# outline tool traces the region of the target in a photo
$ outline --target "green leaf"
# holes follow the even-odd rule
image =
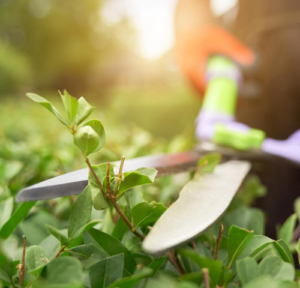
[[[259,266],[260,274],[263,275],[269,275],[276,280],[294,280],[295,276],[295,271],[293,267],[290,263],[284,262],[280,257],[276,256],[267,256],[260,262]]]
[[[51,226],[46,224],[47,225],[45,225],[49,232],[56,238],[60,241],[61,246],[66,245],[68,245],[70,242],[68,238],[55,227]]]
[[[92,243],[88,243],[90,244],[81,245],[68,250],[68,252],[79,260],[80,260],[82,264],[84,269],[88,269],[93,265],[106,258],[110,256],[98,245]]]
[[[89,268],[89,276],[90,280],[91,288],[106,288],[116,281],[122,278],[124,265],[124,254],[120,254],[118,255],[112,256],[105,259],[95,264]]]
[[[21,170],[24,166],[24,165],[22,162],[13,160],[9,161],[5,160],[4,166],[3,169],[3,176],[0,172],[0,178],[3,177],[4,180],[8,182],[9,181],[15,177]]]
[[[90,218],[92,209],[92,199],[91,190],[89,185],[87,185],[85,189],[83,191],[77,198],[72,210],[71,213],[68,224],[68,237],[70,238],[74,238],[81,234],[85,226],[88,222]]]
[[[133,237],[128,238],[125,243],[125,247],[132,253],[137,253],[141,252],[142,248],[142,241],[139,237],[135,236],[131,236]]]
[[[274,246],[280,255],[283,260],[284,261],[290,263],[294,266],[294,262],[293,257],[286,243],[282,240],[277,240],[279,241],[274,241]]]
[[[300,197],[298,197],[294,202],[294,209],[298,219],[299,222],[300,220]]]
[[[78,106],[77,113],[74,120],[74,125],[76,125],[76,126],[83,122],[93,111],[94,109],[94,107],[89,104],[83,97],[80,97],[78,100]]]
[[[249,231],[245,229],[240,228],[236,226],[231,226],[228,237],[228,253],[229,263],[228,268],[230,268],[232,264],[239,256],[249,243],[251,239],[252,239],[254,235],[253,231]]]
[[[81,151],[85,158],[86,157],[92,153],[96,152],[100,142],[100,139],[95,131],[89,126],[86,126],[79,128],[79,130],[75,133],[74,138],[74,143]]]
[[[64,119],[59,112],[49,101],[42,97],[36,94],[30,93],[28,93],[25,95],[35,102],[36,102],[40,104],[57,117],[58,120],[63,124],[69,128],[69,125]]]
[[[52,235],[50,235],[44,239],[39,245],[46,253],[48,259],[53,259],[53,258],[57,253],[59,250],[61,246],[59,240]]]
[[[200,254],[199,254],[193,250],[179,249],[178,252],[179,254],[189,258],[190,259],[195,262],[200,269],[207,268],[209,271],[209,276],[214,284],[215,285],[217,285],[219,281],[221,275],[222,267],[222,262],[217,260],[213,260],[206,257]]]
[[[118,196],[122,195],[127,190],[136,186],[152,183],[153,183],[155,178],[157,174],[157,170],[154,168],[140,168],[132,172],[127,172],[123,174],[124,176],[124,181],[121,182],[119,189],[119,194]]]
[[[224,215],[224,224],[225,228],[227,227],[231,227],[232,225],[245,228],[245,229],[249,230],[253,230],[255,235],[262,235],[264,234],[265,224],[265,217],[263,213],[260,209],[254,208],[245,207],[241,207],[228,212]],[[225,233],[227,232],[226,230]]]
[[[43,268],[44,267],[48,264],[49,260],[48,260],[45,252],[41,247],[34,245],[30,247],[29,247],[27,251],[26,250],[25,260],[25,264],[26,266],[29,271],[27,272],[37,277],[40,275],[40,274]]]
[[[153,273],[152,269],[146,268],[142,268],[144,269],[137,270],[137,271],[134,275],[123,278],[115,282],[111,285],[110,284],[109,288],[116,288],[114,287],[123,288],[130,288],[134,287],[137,282],[142,279],[149,276]]]
[[[116,225],[113,230],[112,235],[114,237],[120,241],[122,240],[124,235],[129,229],[128,227],[122,218],[120,217]]]
[[[19,224],[26,216],[31,209],[35,204],[37,202],[25,202],[21,204],[20,204],[16,211],[14,213],[10,218],[3,226],[1,229],[0,233],[0,237],[6,239],[12,234]]]
[[[59,90],[59,93],[62,99],[63,103],[68,115],[70,122],[73,123],[73,121],[77,113],[78,107],[78,103],[77,99],[73,97],[65,90],[64,89],[64,94],[61,94]]]
[[[253,279],[259,276],[259,271],[257,262],[252,258],[248,257],[245,258],[240,260],[237,260],[237,262],[236,267],[239,278],[242,284],[244,285],[249,282]]]
[[[135,269],[136,263],[133,256],[132,255],[124,246],[120,241],[106,233],[93,229],[91,229],[87,232],[99,246],[111,256],[119,254],[124,253],[124,270],[125,270],[129,273],[127,274],[132,274]]]
[[[110,207],[110,205],[108,201],[105,197],[103,192],[99,189],[99,191],[96,195],[93,200],[93,207],[97,210],[103,210]]]
[[[263,235],[255,235],[251,240],[247,246],[244,250],[239,257],[240,259],[248,256],[253,257],[254,257],[267,247],[275,241]]]
[[[181,281],[185,281],[192,282],[196,284],[202,283],[203,281],[203,276],[202,272],[198,271],[196,272],[188,273],[184,275],[182,275],[179,277],[177,278]],[[200,287],[202,288],[201,285]]]
[[[46,279],[49,284],[56,284],[55,287],[58,287],[58,285],[65,284],[73,284],[77,285],[82,283],[82,268],[80,262],[80,261],[73,257],[58,257],[50,262],[46,267]]]
[[[13,209],[13,197],[11,197],[5,200],[0,202],[0,228],[8,221],[11,216]]]
[[[4,270],[0,269],[0,279],[8,283],[12,283],[12,281],[10,277],[8,275]]]
[[[221,158],[221,154],[217,153],[211,153],[204,155],[198,162],[198,166],[200,167],[200,171],[203,172],[208,173],[212,173],[217,165],[220,163]]]
[[[149,264],[148,268],[152,269],[153,271],[151,275],[151,277],[154,277],[159,270],[165,262],[167,259],[167,257],[165,256],[158,258],[154,260]]]
[[[243,286],[243,288],[279,288],[275,286],[273,281],[272,281],[271,277],[270,277],[266,275],[263,275],[254,279],[250,282]]]
[[[136,205],[131,209],[131,213],[133,220],[134,230],[138,228],[137,227],[149,224],[152,224],[156,222],[160,217],[167,209],[163,204],[152,201],[151,203],[145,202],[140,203]]]
[[[103,125],[100,121],[96,119],[93,119],[86,122],[85,122],[83,127],[90,127],[95,131],[98,136],[99,140],[100,140],[96,149],[95,152],[99,150],[104,146],[105,140],[105,131]]]
[[[296,214],[292,214],[284,223],[280,230],[279,229],[278,238],[283,240],[286,244],[289,244],[291,242],[293,235],[294,230],[296,223]]]

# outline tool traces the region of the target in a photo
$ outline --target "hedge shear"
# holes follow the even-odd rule
[[[229,60],[220,56],[215,56],[209,61],[207,73],[207,88],[204,102],[197,120],[196,136],[201,140],[199,144],[194,150],[183,153],[142,157],[125,161],[123,172],[132,171],[141,167],[155,167],[158,171],[157,176],[161,176],[183,172],[196,167],[199,159],[209,151],[220,152],[223,156],[224,163],[218,165],[213,173],[204,175],[200,182],[192,181],[188,183],[184,193],[180,194],[179,198],[159,219],[148,234],[143,243],[143,249],[149,253],[154,254],[163,253],[196,237],[217,221],[225,212],[251,167],[249,160],[258,159],[269,157],[276,159],[272,154],[300,163],[300,159],[285,155],[281,150],[276,154],[276,147],[268,150],[264,148],[265,138],[265,133],[260,130],[250,128],[234,121],[235,106],[240,78],[237,67]],[[59,176],[24,189],[17,195],[16,200],[20,202],[42,200],[72,195],[80,194],[88,183],[89,170],[86,168]]]

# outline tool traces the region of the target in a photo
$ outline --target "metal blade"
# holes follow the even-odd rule
[[[179,198],[160,218],[155,224],[143,242],[143,250],[153,255],[161,254],[181,244],[189,241],[201,233],[216,222],[223,214],[227,209],[243,180],[250,170],[250,163],[245,161],[230,161],[223,164],[218,165],[213,173],[203,175],[200,180],[192,180],[187,184],[180,194]]]
[[[88,175],[89,173],[88,168],[83,169],[68,173],[42,182],[26,188],[17,194],[16,201],[21,202],[43,200],[72,195],[80,194],[88,183]],[[158,176],[173,174],[187,171],[192,168],[197,166],[197,162],[204,152],[188,151],[189,152],[175,154],[151,156],[143,157],[127,160],[126,159],[123,171],[126,172],[135,170],[142,167],[155,167],[158,171]],[[117,164],[120,162],[113,162]]]

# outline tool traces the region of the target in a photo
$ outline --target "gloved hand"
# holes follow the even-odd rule
[[[252,63],[254,59],[254,55],[253,52],[227,31],[216,25],[209,25],[211,26],[196,27],[183,35],[179,35],[176,46],[176,50],[180,65],[183,72],[199,92],[203,93],[205,88],[205,72],[208,58],[213,54],[222,54],[242,64],[248,65]]]
[[[265,152],[283,157],[296,162],[300,164],[300,129],[294,133],[286,140],[276,140],[269,138],[265,139],[262,145],[262,150]]]
[[[203,140],[212,141],[216,143],[229,146],[238,149],[242,150],[246,150],[252,148],[260,148],[262,143],[265,138],[265,133],[262,131],[257,129],[253,129],[243,123],[237,122],[233,116],[228,115],[217,112],[206,111],[202,109],[199,114],[196,120],[196,135],[197,139],[203,141]]]

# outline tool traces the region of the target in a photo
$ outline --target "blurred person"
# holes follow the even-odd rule
[[[267,136],[277,140],[267,139],[262,146],[267,152],[270,147],[274,147],[281,153],[289,153],[300,158],[300,133],[295,131],[300,128],[300,17],[300,2],[295,0],[264,0],[258,1],[240,0],[237,15],[233,21],[227,21],[230,17],[230,12],[222,17],[214,17],[208,0],[178,0],[175,18],[176,40],[176,51],[181,69],[200,96],[204,94],[205,88],[205,73],[208,58],[214,54],[221,54],[243,65],[253,64],[255,58],[253,50],[257,56],[257,64],[245,74],[245,82],[251,81],[260,85],[254,85],[256,93],[252,93],[251,97],[239,97],[239,104],[233,124],[237,124],[243,127],[250,127],[263,130]],[[258,200],[256,205],[267,212],[267,221],[266,234],[275,239],[275,224],[284,222],[293,210],[293,202],[300,194],[300,169],[284,161],[276,163],[265,160],[260,162],[259,176],[268,189],[268,196]],[[203,130],[199,116],[195,135],[201,140]],[[276,141],[286,139],[293,133],[289,141]]]

